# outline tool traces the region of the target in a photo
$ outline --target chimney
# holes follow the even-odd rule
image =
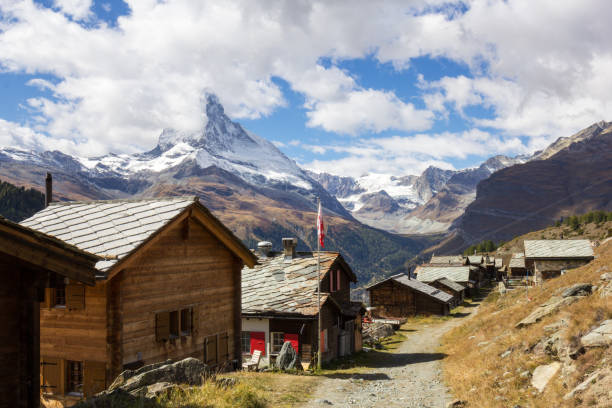
[[[282,238],[282,241],[284,252],[285,261],[293,259],[296,255],[297,238]]]
[[[51,173],[47,172],[45,181],[46,185],[45,196],[45,207],[46,207],[51,203],[53,199],[52,194],[52,177]]]
[[[272,243],[267,241],[262,241],[257,244],[258,251],[261,256],[264,257],[269,257],[272,251]]]

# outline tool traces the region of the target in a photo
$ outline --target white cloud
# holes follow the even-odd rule
[[[325,160],[314,160],[308,163],[303,163],[305,167],[316,172],[325,172],[338,175],[358,177],[368,173],[383,173],[398,176],[419,174],[430,165],[446,169],[454,168],[449,160],[455,158],[464,159],[470,157],[485,159],[496,153],[511,155],[527,153],[529,149],[516,137],[500,137],[478,129],[473,129],[469,131],[454,133],[447,132],[436,134],[419,134],[412,136],[397,136],[378,138],[360,139],[349,145],[326,145],[320,147],[326,151],[333,151],[342,155],[341,159]]]
[[[76,20],[83,20],[88,18],[92,15],[91,11],[91,7],[93,2],[92,0],[54,0],[54,6],[60,9],[63,13],[72,17]]]
[[[428,129],[432,125],[433,115],[430,111],[416,109],[413,104],[403,102],[396,97],[394,93],[368,89],[352,91],[343,100],[320,102],[316,104],[316,109],[308,113],[308,126],[319,126],[328,131],[340,133],[355,134],[362,132],[373,132],[377,133],[391,129],[407,131]]]
[[[70,144],[82,154],[100,154],[109,151],[140,151],[153,145],[162,128],[197,129],[203,121],[200,100],[203,90],[214,90],[232,117],[259,118],[288,103],[274,78],[281,78],[304,97],[308,126],[349,134],[375,133],[391,129],[404,132],[425,131],[455,110],[476,127],[498,129],[502,135],[528,135],[527,148],[533,148],[557,136],[565,136],[609,115],[612,60],[612,26],[606,17],[612,14],[612,3],[604,0],[572,2],[517,0],[502,1],[470,0],[463,11],[460,1],[390,1],[382,3],[365,0],[347,2],[297,1],[256,2],[249,0],[195,2],[186,0],[129,0],[130,14],[119,19],[113,28],[91,14],[91,0],[56,0],[52,9],[27,1],[0,0],[0,72],[50,74],[58,80],[32,80],[30,85],[50,90],[54,97],[36,97],[29,102],[36,133]],[[338,67],[338,61],[371,57],[404,70],[419,56],[445,57],[465,66],[470,73],[429,82],[421,78],[418,83],[425,108],[413,100],[400,98],[393,90],[372,89],[360,83],[360,77]],[[494,113],[491,118],[474,117],[471,106],[482,106]]]

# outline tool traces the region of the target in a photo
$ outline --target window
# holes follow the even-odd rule
[[[251,345],[250,332],[245,331],[241,331],[241,352],[244,354],[250,354],[251,350]]]
[[[337,269],[336,272],[337,282],[336,286],[336,290],[340,290],[341,288],[341,273],[340,269]]]
[[[272,332],[271,335],[271,352],[272,354],[276,354],[280,352],[282,347],[284,343],[284,333],[280,332]]]
[[[81,394],[83,391],[83,363],[79,361],[67,361],[67,393],[76,393]]]
[[[53,292],[54,292],[53,306],[58,307],[65,307],[66,305],[66,287],[65,282],[62,281],[57,283],[56,287]]]
[[[180,324],[181,337],[182,336],[187,336],[191,335],[192,312],[192,308],[181,309]]]
[[[179,337],[179,312],[177,311],[171,311],[169,317],[169,337],[170,339],[174,339]]]

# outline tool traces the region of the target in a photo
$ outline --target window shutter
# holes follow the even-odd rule
[[[195,305],[192,309],[192,333],[197,333],[199,328],[199,308]]]
[[[263,356],[267,355],[266,354],[265,339],[265,332],[250,332],[250,344],[251,342],[250,352],[251,356],[256,350],[260,350]]]
[[[106,364],[102,362],[85,361],[84,365],[83,380],[83,390],[86,397],[90,397],[106,389]]]
[[[44,292],[45,290],[44,301],[40,303],[41,308],[51,308],[52,306],[52,299],[54,298],[53,289],[51,288],[46,288],[45,287]]]
[[[229,360],[228,338],[228,334],[227,333],[223,333],[219,335],[218,343],[219,355],[219,363],[223,363]]]
[[[290,342],[292,346],[296,352],[299,352],[299,335],[297,334],[293,334],[285,333],[284,336],[284,342]]]
[[[336,290],[340,290],[341,288],[341,273],[340,269],[337,269],[336,272],[337,282],[336,286]]]
[[[85,287],[82,285],[67,285],[65,290],[66,296],[66,308],[74,310],[81,310],[85,308]]]
[[[170,316],[169,312],[160,312],[156,314],[156,341],[164,341],[169,339],[170,320]]]
[[[330,293],[334,292],[334,279],[333,272],[332,270],[329,274],[328,278],[329,280],[329,289]]]
[[[216,365],[218,360],[217,359],[217,337],[213,335],[214,336],[208,336],[205,341],[205,364],[210,365]]]
[[[41,374],[42,378],[41,383],[41,388],[43,393],[57,394],[61,394],[63,390],[60,388],[61,383],[62,361],[58,358],[53,358],[43,357],[41,360]]]

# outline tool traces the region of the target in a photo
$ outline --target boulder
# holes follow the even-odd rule
[[[276,367],[282,370],[298,369],[298,370],[302,369],[301,363],[299,355],[295,350],[290,342],[285,342],[282,347],[280,352],[276,360]]]
[[[600,276],[600,280],[605,281],[612,281],[612,273],[608,272],[609,273],[605,273],[601,275]]]
[[[113,383],[109,389],[111,391],[119,388],[128,392],[139,392],[148,386],[158,383],[189,384],[190,385],[201,385],[203,377],[207,374],[207,367],[204,363],[197,359],[191,357],[174,363],[167,361],[163,363],[152,364],[141,368],[131,373],[122,373]]]
[[[612,344],[612,320],[606,320],[600,324],[600,326],[594,329],[590,332],[581,338],[581,344],[585,347],[589,348],[592,347],[606,347]]]
[[[531,381],[532,386],[541,392],[545,389],[548,383],[554,376],[558,372],[561,367],[561,362],[553,362],[553,363],[546,365],[537,366],[533,373]]]
[[[111,391],[118,388],[119,388],[125,384],[127,380],[137,375],[139,375],[147,371],[150,371],[163,366],[166,365],[172,364],[172,360],[165,360],[167,361],[147,365],[135,370],[126,370],[120,373],[115,379],[107,391]]]
[[[578,283],[567,288],[562,292],[561,297],[566,298],[572,296],[587,296],[591,294],[592,288],[592,284],[588,283]]]
[[[565,297],[553,296],[546,302],[541,305],[537,308],[528,316],[521,321],[515,326],[518,328],[528,326],[535,323],[539,321],[544,317],[552,314],[562,307],[569,305],[581,299],[581,296],[573,296]]]

